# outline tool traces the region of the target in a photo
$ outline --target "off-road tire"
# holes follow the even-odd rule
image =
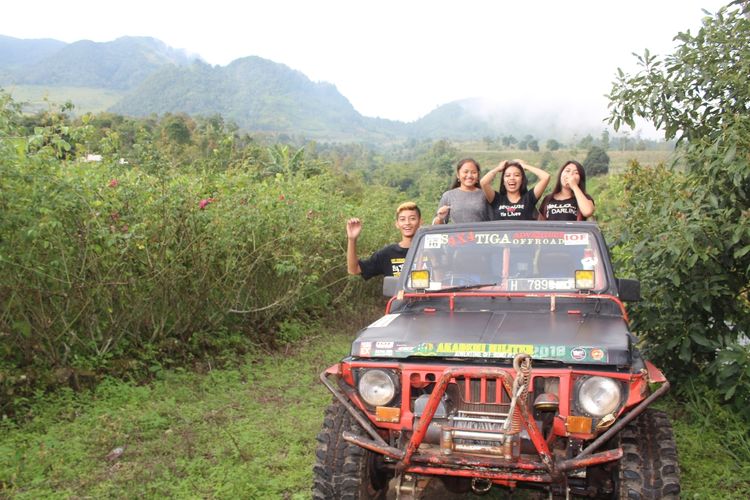
[[[675,443],[672,428],[667,415],[660,411],[648,409],[623,429],[620,435],[620,444],[624,453],[618,468],[616,499],[680,499],[680,474]]]
[[[317,437],[316,461],[313,470],[313,499],[321,499],[363,500],[368,499],[384,499],[388,488],[389,477],[382,468],[382,458],[378,455],[346,441],[342,438],[341,433],[346,430],[361,435],[365,434],[363,429],[340,402],[334,401],[326,410],[322,428]]]

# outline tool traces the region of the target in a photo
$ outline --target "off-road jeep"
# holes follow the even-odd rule
[[[607,248],[597,225],[585,222],[492,222],[433,226],[418,230],[399,278],[384,279],[384,293],[391,297],[385,315],[361,331],[353,343],[350,355],[321,374],[321,379],[334,396],[318,437],[313,490],[314,498],[386,498],[419,498],[439,480],[450,491],[482,493],[497,485],[507,488],[532,488],[549,497],[644,498],[680,497],[679,471],[671,426],[665,414],[647,407],[670,388],[665,376],[639,353],[623,302],[640,299],[639,282],[615,278]]]

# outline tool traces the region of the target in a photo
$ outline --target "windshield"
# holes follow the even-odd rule
[[[576,291],[575,270],[594,270],[593,290],[604,290],[607,286],[602,257],[593,234],[573,228],[564,231],[540,231],[498,230],[434,233],[424,235],[417,244],[412,270],[429,270],[429,290],[472,289],[479,291],[486,286],[498,290],[514,292]]]

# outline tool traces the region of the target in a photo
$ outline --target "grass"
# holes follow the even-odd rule
[[[681,470],[682,498],[689,499],[727,499],[750,498],[750,429],[747,423],[720,403],[719,396],[703,388],[693,386],[680,391],[679,400],[674,393],[666,403],[666,408],[671,417],[676,439]]]
[[[0,423],[0,496],[18,499],[95,498],[309,498],[316,440],[323,413],[331,398],[318,379],[318,373],[347,353],[355,329],[378,313],[349,314],[360,324],[332,325],[285,352],[255,353],[237,367],[207,370],[203,373],[175,370],[162,372],[160,378],[144,386],[112,379],[105,380],[93,391],[78,393],[66,389],[37,401],[28,420],[21,425],[7,421]],[[704,389],[694,388],[660,405],[673,415],[682,471],[683,498],[749,498],[750,492],[750,440],[746,423],[722,408],[717,399]]]
[[[80,114],[89,112],[96,113],[106,111],[123,97],[124,92],[96,88],[80,87],[50,87],[42,85],[15,85],[5,90],[18,102],[27,103],[24,111],[33,112],[47,109],[50,103],[56,103],[60,104],[69,101],[75,105],[74,112]]]
[[[321,332],[293,353],[257,354],[239,368],[212,370],[204,374],[177,371],[165,372],[160,380],[141,386],[121,381],[105,380],[94,392],[77,394],[66,390],[34,406],[34,418],[20,426],[4,422],[0,442],[0,494],[19,499],[58,498],[166,497],[187,498],[309,498],[315,443],[323,412],[332,397],[317,379],[320,371],[346,354],[352,337]],[[115,458],[117,448],[124,450]]]

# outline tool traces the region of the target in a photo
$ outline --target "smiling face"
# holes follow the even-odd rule
[[[507,193],[510,194],[514,194],[519,193],[523,184],[524,178],[523,172],[521,168],[514,166],[509,166],[504,169],[503,176],[503,184]]]
[[[476,164],[471,161],[469,161],[462,164],[457,171],[457,177],[459,181],[459,187],[464,190],[472,190],[476,189],[479,178],[479,170]]]
[[[402,237],[407,238],[413,237],[420,225],[421,221],[421,216],[417,210],[402,210],[398,213],[395,225],[401,233]]]

